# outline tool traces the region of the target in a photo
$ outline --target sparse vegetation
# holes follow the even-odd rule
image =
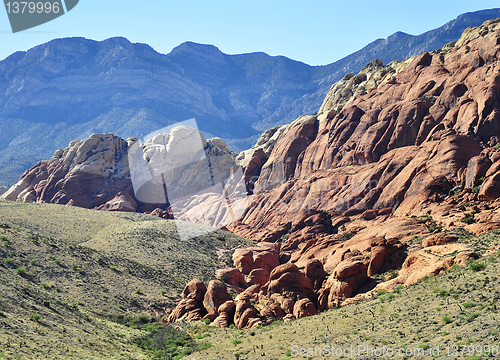
[[[210,348],[213,345],[207,342],[198,344],[195,341],[189,334],[175,329],[171,326],[161,326],[158,323],[144,324],[141,328],[150,334],[136,338],[132,341],[142,348],[153,352],[155,359],[179,359],[196,351],[205,350]]]
[[[475,272],[484,270],[485,266],[485,264],[480,262],[478,262],[470,264],[469,268],[473,271],[475,271]]]
[[[343,234],[339,237],[339,239],[337,240],[341,241],[345,241],[351,239],[355,234],[351,232],[348,232]]]
[[[474,215],[472,214],[465,213],[464,216],[465,217],[461,219],[461,222],[463,222],[467,224],[471,224],[475,222]]]

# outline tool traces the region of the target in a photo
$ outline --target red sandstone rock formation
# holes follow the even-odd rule
[[[203,305],[203,300],[207,290],[207,288],[204,283],[196,279],[192,279],[187,285],[183,291],[181,300],[169,316],[168,321],[171,322],[182,319],[189,321],[199,320],[207,313]]]
[[[206,291],[203,302],[203,306],[207,312],[206,318],[213,320],[219,315],[218,310],[220,306],[228,301],[232,301],[232,298],[227,291],[226,285],[222,282],[218,280],[212,280],[209,284]]]

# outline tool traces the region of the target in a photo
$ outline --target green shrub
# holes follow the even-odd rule
[[[379,296],[384,295],[388,292],[385,290],[381,290],[377,292],[378,297]]]
[[[462,220],[461,218],[461,222],[463,222],[467,224],[471,224],[475,222],[474,216],[473,215],[465,214],[465,216]]]
[[[33,320],[37,322],[42,318],[42,316],[38,314],[33,314],[32,317]]]
[[[452,322],[452,321],[451,317],[447,316],[444,316],[442,319],[445,324],[448,324]]]
[[[443,297],[451,296],[450,295],[450,291],[448,290],[438,289],[434,289],[433,292],[434,293],[438,294]]]
[[[6,258],[5,260],[4,258],[4,262],[7,264],[12,264],[13,262],[14,261],[10,258]]]
[[[399,294],[400,294],[400,291],[405,288],[404,287],[403,285],[398,285],[393,291],[394,293]]]
[[[132,342],[144,349],[151,351],[154,355],[154,359],[179,359],[185,356],[192,354],[193,352],[207,349],[213,346],[211,343],[196,344],[195,340],[187,333],[175,329],[171,326],[162,326],[157,323],[149,323],[142,326],[142,330],[146,330],[150,334],[133,339]]]
[[[26,273],[26,269],[22,267],[16,269],[17,274],[21,275],[21,276],[25,274]]]
[[[62,261],[58,259],[54,260],[54,261],[57,265],[61,265],[62,263]]]
[[[243,342],[241,341],[243,340],[237,339],[233,339],[231,342],[232,344],[236,346],[237,345]]]
[[[471,270],[476,272],[484,270],[486,264],[482,263],[477,262],[479,263],[474,263],[469,266],[469,267]]]
[[[109,268],[114,271],[118,271],[117,270],[116,266],[110,265]]]
[[[348,232],[343,234],[339,237],[339,239],[337,240],[341,241],[345,241],[351,239],[355,234],[351,232]]]
[[[77,270],[79,267],[79,265],[77,264],[73,264],[72,266],[73,270]]]
[[[472,302],[468,302],[464,303],[461,305],[465,308],[471,308],[476,306],[476,304]]]
[[[480,317],[480,313],[479,312],[476,312],[472,313],[468,316],[472,319],[474,319],[478,317],[479,315]]]

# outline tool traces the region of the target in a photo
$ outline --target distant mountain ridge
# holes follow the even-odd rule
[[[259,132],[272,126],[289,122],[302,114],[316,112],[332,84],[349,72],[357,73],[363,66],[375,58],[381,58],[386,62],[403,59],[424,51],[430,51],[458,38],[466,27],[479,25],[488,19],[500,17],[500,8],[464,14],[440,28],[415,36],[398,32],[384,40],[379,39],[352,55],[326,66],[312,66],[280,56],[273,57],[263,53],[226,55],[213,46],[185,42],[164,56],[145,44],[133,44],[123,38],[113,38],[99,42],[81,38],[56,39],[25,52],[17,52],[0,62],[0,132],[5,139],[0,144],[0,185],[13,184],[21,174],[38,160],[49,157],[56,149],[66,147],[71,140],[81,139],[93,133],[112,132],[122,137],[135,136],[141,137],[164,126],[193,117],[197,119],[199,127],[208,136],[219,136],[226,140],[235,151],[248,147]]]

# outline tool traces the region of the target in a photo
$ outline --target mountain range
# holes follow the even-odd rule
[[[20,174],[39,160],[49,157],[56,149],[66,147],[71,140],[84,138],[93,133],[112,132],[122,137],[135,136],[141,137],[167,125],[194,117],[206,137],[218,136],[226,140],[233,150],[248,148],[256,139],[261,131],[276,125],[288,123],[300,115],[315,113],[331,86],[349,72],[356,73],[373,59],[379,58],[386,62],[401,60],[424,51],[430,51],[458,38],[465,27],[478,25],[486,20],[500,16],[500,8],[465,14],[439,28],[417,36],[398,32],[385,39],[378,39],[352,55],[326,66],[312,66],[280,56],[273,57],[263,53],[232,55],[224,54],[214,46],[186,42],[173,49],[168,55],[160,54],[146,44],[134,44],[124,38],[112,38],[99,42],[82,38],[57,39],[24,52],[17,52],[0,62],[0,132],[5,139],[0,145],[0,185],[10,185],[18,179]]]

